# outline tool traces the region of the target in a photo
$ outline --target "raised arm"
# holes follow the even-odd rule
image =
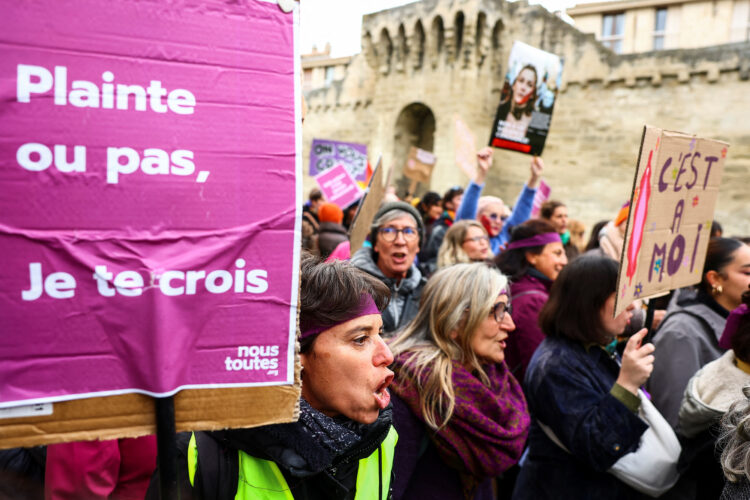
[[[476,219],[477,205],[483,189],[488,170],[492,164],[493,150],[491,147],[485,147],[478,151],[477,156],[477,174],[474,180],[471,180],[464,193],[461,204],[457,210],[455,220],[459,220]]]
[[[530,218],[533,207],[533,201],[536,194],[536,190],[542,175],[544,168],[544,164],[541,157],[533,156],[530,165],[530,176],[526,184],[522,189],[515,204],[512,212],[505,225],[509,228],[521,224]]]

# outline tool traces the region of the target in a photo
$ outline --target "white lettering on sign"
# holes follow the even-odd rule
[[[114,83],[114,74],[110,71],[103,71],[101,84],[85,80],[73,80],[68,87],[68,68],[64,66],[55,66],[53,72],[41,66],[17,64],[17,102],[30,103],[33,96],[38,96],[53,90],[53,104],[62,106],[69,105],[81,108],[95,108],[127,110],[131,108],[137,111],[145,111],[150,110],[157,113],[165,113],[170,111],[176,114],[185,115],[193,114],[196,103],[195,95],[185,89],[175,89],[168,92],[159,80],[151,80],[146,88],[144,85]]]

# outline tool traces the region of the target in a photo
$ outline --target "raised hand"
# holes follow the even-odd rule
[[[488,146],[481,149],[477,152],[477,163],[478,167],[477,172],[477,176],[475,180],[475,184],[483,184],[486,178],[487,173],[492,164],[492,160],[494,152],[492,148]]]
[[[632,393],[637,394],[638,388],[644,384],[648,379],[653,371],[654,357],[654,347],[653,343],[641,344],[648,330],[644,328],[630,337],[627,343],[622,357],[622,361],[619,374],[616,382],[621,386]]]
[[[531,160],[530,169],[530,177],[527,186],[531,188],[535,188],[541,178],[544,168],[544,164],[542,159],[538,156],[533,156]]]

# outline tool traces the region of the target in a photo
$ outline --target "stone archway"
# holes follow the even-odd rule
[[[403,169],[407,159],[410,147],[415,146],[427,151],[433,151],[434,145],[434,137],[436,125],[435,117],[431,109],[421,102],[415,102],[405,106],[399,114],[395,124],[394,147],[394,168],[393,179],[399,196],[403,198],[412,182],[403,176]],[[428,186],[419,185],[417,193],[426,191]]]

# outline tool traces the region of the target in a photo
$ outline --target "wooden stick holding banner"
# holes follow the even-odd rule
[[[155,398],[156,430],[159,491],[161,500],[179,499],[178,478],[178,462],[176,436],[175,415],[174,400],[172,396],[163,398]]]
[[[645,125],[631,196],[630,209],[620,263],[614,315],[618,315],[636,299],[653,297],[674,289],[695,284],[700,281],[709,239],[710,229],[729,145],[723,142],[665,130]]]

